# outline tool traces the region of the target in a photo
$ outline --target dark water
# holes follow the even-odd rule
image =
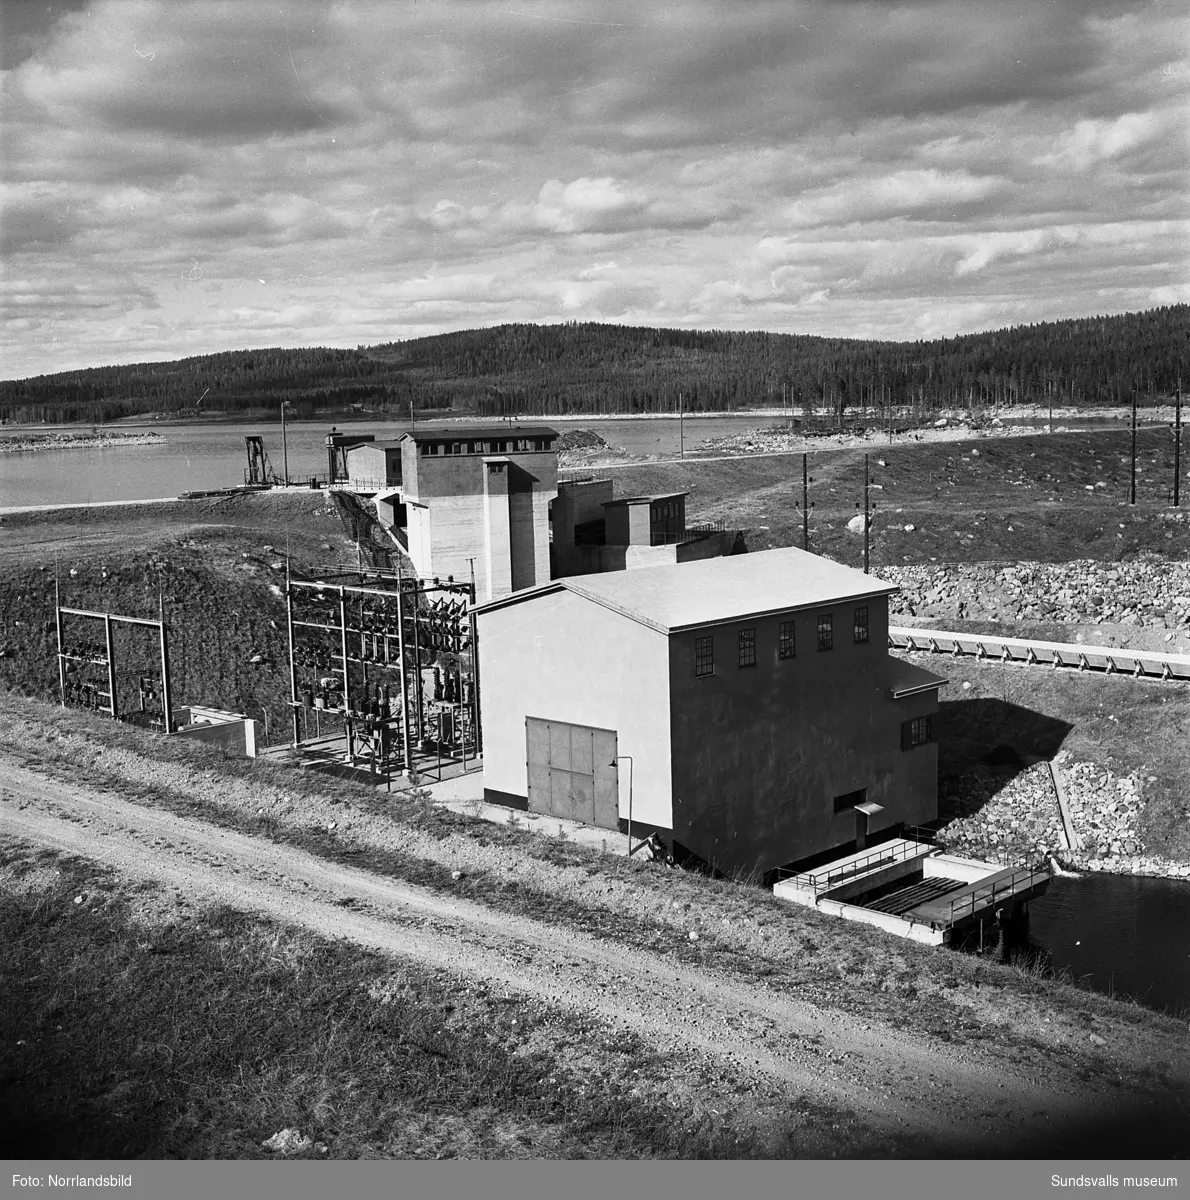
[[[1190,1012],[1190,881],[1090,874],[1081,878],[1055,877],[1044,896],[1030,903],[1027,930],[1029,947],[1047,953],[1055,969],[1067,971],[1074,980],[1097,991],[1138,1000],[1150,1008],[1184,1015]]]

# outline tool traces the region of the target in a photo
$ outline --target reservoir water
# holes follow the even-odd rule
[[[1148,1007],[1181,1015],[1190,1014],[1190,881],[1086,873],[1081,878],[1055,877],[1045,895],[1029,904],[1028,947],[1047,956],[1053,967],[1095,991],[1138,1000]]]
[[[280,423],[238,424],[214,423],[177,425],[120,423],[119,432],[157,432],[167,440],[161,444],[35,451],[0,455],[0,509],[29,505],[76,504],[172,497],[186,491],[210,490],[242,484],[246,462],[245,436],[260,434],[276,474],[283,473],[283,445]],[[679,455],[683,437],[687,451],[706,439],[776,423],[776,418],[747,415],[738,417],[631,419],[550,418],[548,423],[562,430],[584,426],[595,430],[609,442],[641,455]],[[324,439],[331,425],[326,420],[288,422],[286,440],[290,479],[297,481],[328,470]],[[409,429],[408,421],[352,423],[341,431],[373,434],[377,440],[394,440]],[[19,432],[11,426],[3,434]]]
[[[283,474],[283,443],[279,421],[256,423],[118,424],[119,432],[155,432],[167,439],[162,444],[100,448],[96,447],[0,454],[0,510],[27,505],[77,504],[173,497],[185,491],[212,490],[242,484],[246,462],[245,436],[261,435],[276,474]],[[587,417],[548,418],[548,423],[562,430],[584,427],[593,429],[611,443],[638,455],[678,456],[684,442],[687,453],[706,439],[782,424],[779,416],[744,415],[723,417],[598,419]],[[290,479],[301,480],[328,470],[323,440],[331,426],[326,420],[288,422],[286,441]],[[343,432],[371,433],[379,440],[394,440],[410,428],[407,420],[345,424]],[[1,433],[44,432],[46,427],[5,427]],[[1089,428],[1102,422],[1066,421],[1065,428]],[[1044,427],[1042,418],[1019,422]]]

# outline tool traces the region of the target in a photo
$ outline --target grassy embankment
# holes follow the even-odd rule
[[[279,1127],[299,1127],[334,1154],[795,1155],[914,1153],[844,1113],[687,1059],[666,1059],[590,1020],[510,998],[499,991],[220,912],[190,912],[170,895],[129,887],[84,866],[19,853],[4,879],[0,934],[15,951],[0,965],[7,997],[0,1043],[8,1122],[50,1155],[249,1155]],[[996,963],[933,951],[784,905],[761,890],[599,855],[582,847],[456,816],[411,797],[383,798],[359,785],[310,777],[268,762],[226,761],[204,747],[169,741],[80,712],[49,715],[40,703],[0,697],[10,754],[68,782],[79,777],[141,803],[296,846],[310,853],[646,951],[914,1033],[950,1052],[968,1046],[1032,1076],[1072,1076],[1171,1105],[1168,1048],[1185,1030],[1180,1022]]]
[[[1166,429],[1147,429],[1138,433],[1138,504],[1128,506],[1130,436],[1127,430],[1030,436],[919,445],[874,446],[866,451],[870,461],[873,507],[872,564],[1022,560],[1057,562],[1085,559],[1116,561],[1145,550],[1180,558],[1190,556],[1190,529],[1160,521],[1172,486],[1172,434]],[[715,520],[747,529],[750,550],[802,545],[801,454],[619,467],[609,473],[620,495],[689,491],[688,521]],[[811,549],[856,567],[862,565],[863,539],[844,528],[862,504],[864,449],[821,450],[810,454]],[[1184,505],[1190,509],[1190,480],[1183,480]],[[582,475],[599,475],[598,467],[582,470]]]
[[[296,575],[330,563],[354,563],[356,555],[325,493],[265,493],[151,505],[133,505],[9,515],[0,526],[0,686],[46,698],[57,696],[58,682],[54,620],[55,574],[64,606],[156,618],[162,596],[169,630],[174,704],[196,703],[237,710],[267,721],[270,740],[284,741],[287,735],[288,660],[283,593],[287,546]],[[118,630],[117,652],[130,669],[143,654],[146,668],[156,673],[156,651],[151,635]],[[98,635],[95,625],[74,620],[67,635]],[[125,707],[136,707],[135,679],[120,697]]]
[[[727,1072],[722,1089],[666,1093],[674,1071],[639,1038],[575,1014],[526,1003],[435,971],[216,908],[193,910],[162,892],[129,886],[86,863],[8,849],[0,851],[0,936],[5,944],[0,1103],[6,1156],[81,1158],[270,1157],[260,1142],[283,1128],[296,1128],[314,1143],[303,1157],[784,1157],[895,1150],[893,1141],[870,1137],[844,1114],[806,1102],[779,1113],[780,1095],[751,1094]]]

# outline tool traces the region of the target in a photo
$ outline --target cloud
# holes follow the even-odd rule
[[[1036,161],[1039,165],[1066,167],[1083,173],[1096,164],[1121,157],[1153,140],[1160,133],[1161,123],[1154,112],[1142,113],[1127,113],[1113,120],[1082,120],[1058,138],[1058,147],[1054,152],[1040,156]]]
[[[3,277],[37,284],[0,296],[9,324],[0,351],[12,372],[196,352],[247,338],[346,345],[504,320],[592,319],[910,337],[929,329],[1145,306],[1181,292],[1187,269],[1184,28],[1173,5],[1129,0],[880,3],[875,0],[702,0],[653,6],[561,0],[547,7],[480,0],[263,4],[260,0],[96,0],[86,5],[25,6],[0,70]]]
[[[536,220],[540,227],[554,233],[586,232],[628,227],[638,223],[648,208],[648,200],[643,194],[632,190],[627,184],[609,177],[599,178],[581,177],[565,185],[555,179],[547,180],[541,189],[534,210]]]
[[[973,176],[964,171],[943,171],[932,168],[905,170],[870,180],[850,181],[813,193],[794,204],[789,213],[791,223],[797,226],[811,226],[907,216],[955,219],[964,210],[1004,191],[1008,181],[999,178]]]

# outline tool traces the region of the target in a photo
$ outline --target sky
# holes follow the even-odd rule
[[[867,0],[538,3],[528,0],[362,0],[342,4],[244,0],[90,0],[0,3],[0,378],[263,346],[358,346],[508,322],[576,321],[914,339],[1190,301],[1189,10],[1183,0]]]

